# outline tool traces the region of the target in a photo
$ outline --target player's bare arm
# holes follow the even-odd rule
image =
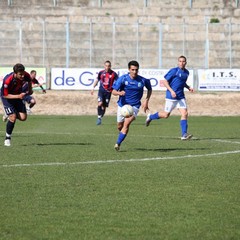
[[[176,94],[174,90],[170,87],[169,83],[165,78],[163,81],[163,85],[169,90],[173,98],[176,98]]]
[[[146,113],[147,110],[149,110],[148,104],[152,93],[152,90],[148,90],[147,93],[146,99],[144,101],[142,105],[142,107],[145,113]]]
[[[99,81],[97,78],[94,82],[93,87],[93,89],[91,91],[91,95],[93,95],[94,91],[94,89],[97,85]]]
[[[185,86],[190,92],[194,92],[194,89],[189,86],[190,85],[185,84]]]
[[[9,94],[5,96],[3,96],[4,98],[9,99],[23,99],[26,94],[27,93],[21,93],[17,95]]]
[[[43,93],[46,93],[46,91],[43,87],[42,84],[38,84],[37,86],[41,88]]]
[[[121,90],[123,91],[118,91],[114,89],[113,88],[112,94],[115,96],[124,96],[125,95],[125,91]]]

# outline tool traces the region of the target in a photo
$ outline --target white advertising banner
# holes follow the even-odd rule
[[[198,90],[201,91],[240,91],[240,69],[209,69],[203,70],[205,69],[199,69],[198,72],[198,81],[199,79]]]
[[[56,90],[91,90],[93,86],[92,86],[97,77],[98,71],[99,73],[99,68],[88,68],[84,69],[74,68],[51,68],[51,89]],[[138,74],[144,77],[150,79],[153,90],[160,90],[164,91],[166,90],[162,83],[164,76],[170,69],[140,69]],[[188,79],[187,84],[193,87],[193,70],[189,70],[190,74]],[[128,73],[128,69],[120,69],[116,70],[113,70],[117,72],[118,76],[122,76],[124,74]]]
[[[92,86],[94,82],[96,79],[99,69],[99,68],[84,69],[76,68],[52,68],[51,71],[51,89],[56,90],[89,90],[93,88]]]

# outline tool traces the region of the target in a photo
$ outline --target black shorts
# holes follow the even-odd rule
[[[21,112],[22,113],[26,113],[26,109],[24,101],[20,99],[10,99],[2,98],[2,101],[3,105],[6,115],[10,115],[12,114]]]
[[[110,102],[111,96],[111,92],[106,91],[102,90],[99,90],[98,95],[98,102],[103,102],[103,106],[108,107]]]
[[[33,97],[30,95],[26,94],[23,99],[23,100],[29,104],[30,104]]]

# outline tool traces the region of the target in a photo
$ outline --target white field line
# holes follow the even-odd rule
[[[211,139],[214,141],[225,143],[236,144],[240,144],[240,142],[234,141],[225,140],[219,139]]]
[[[66,163],[62,162],[42,163],[24,164],[20,164],[4,165],[0,165],[0,168],[21,167],[26,167],[45,166],[54,166],[73,165],[79,165],[98,164],[116,163],[129,162],[140,162],[151,161],[170,160],[180,159],[193,158],[205,157],[216,156],[234,154],[239,154],[240,152],[240,150],[235,150],[237,151],[231,151],[214,153],[206,154],[193,155],[189,155],[174,157],[161,157],[151,158],[133,159],[113,160],[99,160],[95,161],[75,162]]]

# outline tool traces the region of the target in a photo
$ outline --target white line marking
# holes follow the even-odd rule
[[[140,162],[149,161],[168,160],[180,159],[189,158],[193,158],[204,157],[215,156],[232,154],[236,154],[240,153],[240,150],[235,150],[237,151],[231,151],[215,153],[204,154],[194,155],[189,155],[174,157],[161,157],[151,158],[133,159],[113,160],[103,160],[95,161],[75,162],[66,163],[62,162],[43,163],[23,164],[4,165],[0,165],[1,168],[20,167],[25,167],[44,166],[52,166],[71,165],[76,165],[95,164],[102,164],[111,163],[130,162]]]
[[[225,143],[236,144],[240,144],[240,142],[234,141],[225,140],[217,139],[213,139],[213,141],[221,142]]]

